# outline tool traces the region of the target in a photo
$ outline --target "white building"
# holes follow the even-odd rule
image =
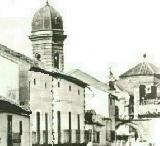
[[[4,97],[0,96],[0,134],[0,145],[5,146],[12,146],[16,145],[17,146],[21,145],[25,146],[29,146],[30,144],[31,139],[30,134],[30,119],[29,115],[31,114],[31,111],[28,109],[20,107],[19,105],[12,101]]]

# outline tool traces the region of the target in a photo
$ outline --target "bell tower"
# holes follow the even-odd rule
[[[63,44],[64,40],[68,36],[64,35],[63,26],[63,21],[61,16],[53,7],[49,5],[48,1],[47,1],[45,6],[39,9],[35,14],[32,21],[32,31],[30,36],[29,37],[30,41],[31,40],[33,48],[33,57],[37,60],[43,63],[46,69],[50,71],[58,70],[59,71],[63,71],[64,67],[64,61]]]

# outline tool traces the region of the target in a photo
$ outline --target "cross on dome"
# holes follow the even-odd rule
[[[46,0],[46,5],[50,5],[49,4],[48,0]]]
[[[143,55],[143,58],[146,58],[147,56],[145,52]]]

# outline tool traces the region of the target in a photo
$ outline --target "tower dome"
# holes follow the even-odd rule
[[[36,31],[45,30],[61,29],[63,29],[63,23],[61,15],[51,6],[50,6],[48,2],[47,2],[45,6],[39,9],[35,14],[32,21],[32,32]]]

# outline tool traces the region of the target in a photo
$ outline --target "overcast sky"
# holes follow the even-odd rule
[[[105,80],[107,77],[109,67],[111,66],[115,74],[118,75],[124,72],[130,67],[143,60],[142,57],[143,53],[147,53],[147,59],[152,62],[160,66],[160,1],[158,0],[107,0],[49,0],[50,5],[51,5],[60,12],[63,17],[64,25],[64,30],[68,37],[65,42],[64,48],[65,56],[65,63],[66,71],[75,68],[79,68],[97,77],[97,78]],[[28,56],[32,57],[32,50],[31,43],[28,37],[30,35],[32,18],[35,12],[41,7],[45,5],[46,0],[1,0],[0,7],[0,43],[7,46],[12,49],[25,54]]]

